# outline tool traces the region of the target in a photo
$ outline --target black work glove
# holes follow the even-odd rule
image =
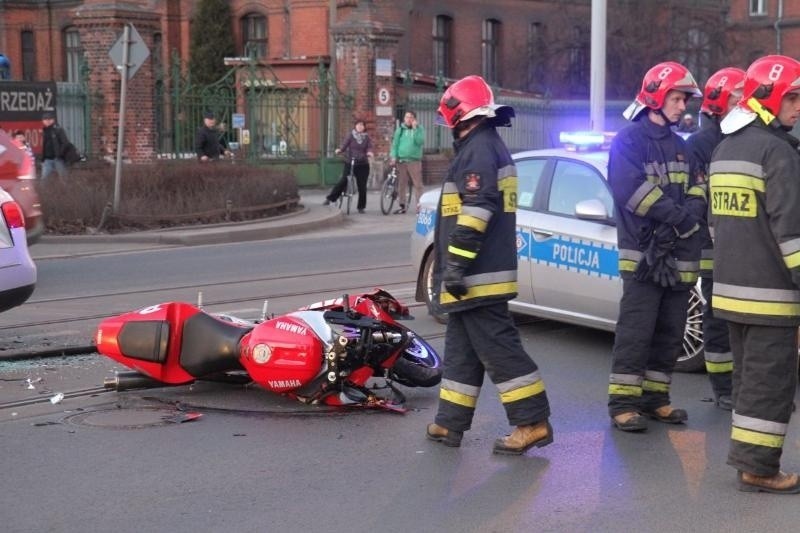
[[[443,276],[443,281],[445,288],[451,295],[460,300],[465,294],[466,296],[468,290],[463,278],[464,274],[464,269],[460,265],[452,263],[448,263]]]
[[[675,259],[670,253],[661,257],[659,261],[653,266],[652,279],[663,288],[674,287],[680,280],[680,276]]]
[[[659,224],[654,230],[650,237],[643,259],[640,261],[633,277],[639,281],[651,281],[663,287],[672,287],[676,285],[680,278],[676,262],[672,254],[678,235],[674,228],[667,224]]]

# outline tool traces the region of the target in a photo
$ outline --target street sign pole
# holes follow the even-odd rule
[[[122,64],[116,68],[120,69],[121,79],[119,114],[117,148],[114,186],[113,209],[113,213],[117,214],[119,211],[121,180],[122,160],[124,140],[124,125],[126,109],[126,99],[129,62],[130,34],[130,25],[125,23],[123,37]]]

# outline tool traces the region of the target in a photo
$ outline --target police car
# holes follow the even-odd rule
[[[561,134],[563,148],[520,152],[514,155],[518,178],[517,219],[518,297],[510,302],[512,312],[611,331],[615,328],[622,285],[618,270],[617,237],[614,218],[614,202],[606,180],[609,137],[599,134]],[[412,263],[418,268],[416,299],[426,303],[431,311],[433,260],[433,241],[439,190],[433,190],[423,194],[417,207],[417,218],[411,241]],[[698,285],[690,291],[690,302],[682,352],[675,369],[686,372],[704,369],[702,330],[702,311],[704,302]],[[447,318],[432,313],[441,322]]]

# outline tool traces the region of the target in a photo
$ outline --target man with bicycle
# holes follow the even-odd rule
[[[394,214],[402,214],[407,212],[407,206],[403,203],[407,197],[407,189],[409,179],[413,184],[413,188],[418,202],[423,192],[422,171],[422,160],[424,140],[424,128],[418,124],[416,113],[410,110],[405,113],[403,121],[394,133],[390,154],[390,164],[397,167],[399,186],[399,208]]]

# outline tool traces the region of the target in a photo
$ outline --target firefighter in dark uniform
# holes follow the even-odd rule
[[[632,122],[615,136],[610,150],[608,179],[616,205],[620,274],[624,282],[612,358],[608,408],[614,426],[623,431],[644,431],[647,427],[645,416],[667,423],[681,423],[687,420],[687,411],[671,407],[669,394],[672,372],[681,349],[688,307],[688,291],[698,279],[700,254],[699,223],[707,209],[705,184],[691,181],[684,141],[670,129],[684,114],[688,97],[702,95],[690,71],[676,62],[665,62],[655,66],[646,73],[638,96],[624,114]]]
[[[717,407],[730,411],[732,407],[732,386],[733,356],[730,348],[728,327],[725,321],[715,316],[712,309],[713,272],[713,240],[706,218],[701,225],[701,234],[703,242],[701,253],[700,270],[702,292],[706,301],[703,311],[703,332],[705,364]],[[707,80],[703,93],[703,101],[701,105],[702,120],[700,130],[687,139],[686,143],[694,173],[699,173],[701,181],[706,181],[713,151],[722,139],[720,122],[740,100],[746,71],[728,66],[716,72]]]
[[[525,352],[508,308],[508,302],[517,295],[517,256],[516,231],[517,173],[508,150],[496,131],[496,126],[509,126],[514,113],[511,107],[495,105],[492,91],[480,76],[467,76],[446,89],[439,105],[440,120],[453,131],[455,156],[444,181],[438,207],[435,232],[435,282],[438,304],[449,316],[446,334],[444,371],[435,423],[429,424],[426,433],[428,438],[453,447],[459,446],[464,432],[469,431],[485,372],[497,387],[510,424],[515,427],[510,435],[497,439],[492,450],[496,453],[518,455],[535,446],[542,447],[553,442],[552,429],[548,421],[550,410],[544,386],[536,364]]]
[[[747,69],[741,102],[721,123],[724,138],[713,154],[710,170],[711,211],[715,237],[713,304],[715,314],[728,321],[733,359],[733,405],[731,442],[727,462],[738,470],[739,490],[800,494],[800,475],[780,471],[780,460],[798,379],[798,327],[800,321],[800,158],[797,139],[788,133],[800,118],[800,62],[786,56],[770,55],[757,60]]]

